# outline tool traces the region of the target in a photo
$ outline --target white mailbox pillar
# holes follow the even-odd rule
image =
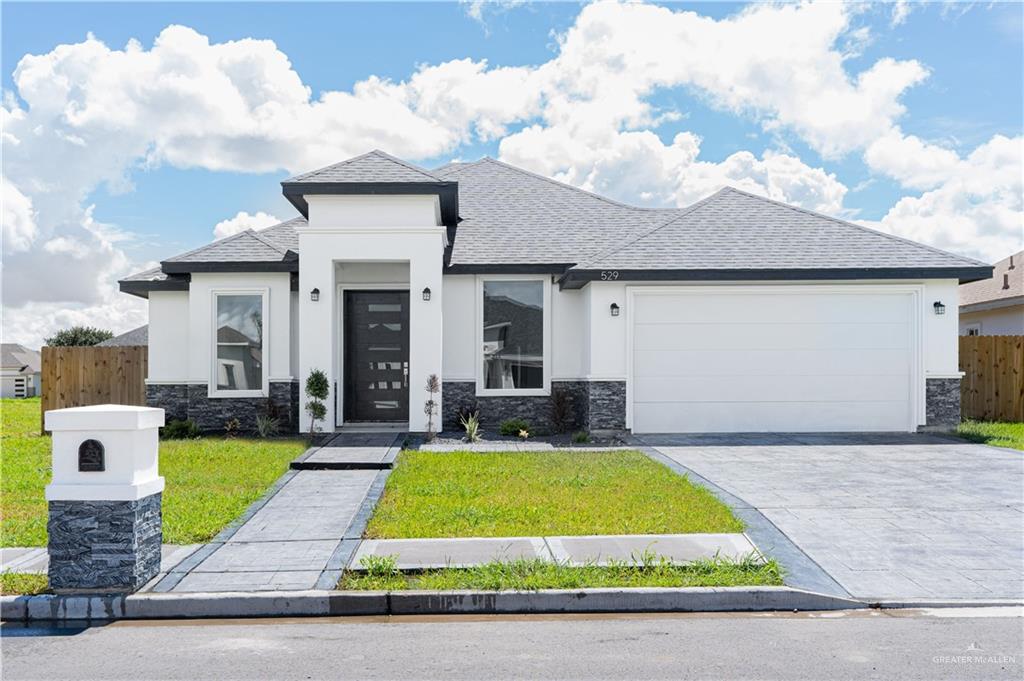
[[[52,483],[45,488],[49,511],[48,527],[49,573],[50,588],[57,592],[134,592],[158,574],[160,562],[162,537],[161,498],[165,480],[158,475],[158,430],[164,423],[164,409],[121,405],[97,405],[46,411],[45,428],[52,432]]]

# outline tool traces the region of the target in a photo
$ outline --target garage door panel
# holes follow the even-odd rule
[[[638,323],[718,323],[726,320],[741,319],[756,323],[800,323],[810,319],[826,322],[842,323],[851,319],[868,320],[878,323],[902,323],[906,320],[909,302],[908,297],[888,294],[840,294],[830,293],[808,294],[733,294],[698,293],[694,294],[662,294],[645,296],[634,312],[634,320]]]
[[[743,290],[636,294],[633,300],[633,349],[630,391],[633,430],[637,432],[757,432],[886,431],[910,429],[914,392],[912,382],[913,297],[907,292],[857,291],[855,287],[824,291],[797,291],[751,293]]]
[[[635,403],[669,402],[674,403],[729,402],[742,405],[752,402],[804,402],[809,394],[823,402],[861,402],[882,401],[906,403],[909,395],[909,380],[908,376],[847,375],[831,376],[718,376],[649,378],[637,384],[634,397]]]
[[[891,402],[836,402],[828,403],[814,402],[792,403],[765,402],[761,403],[744,403],[741,410],[733,403],[705,403],[678,405],[669,403],[639,404],[634,405],[634,430],[645,433],[672,432],[834,432],[838,431],[867,432],[892,431],[893,412],[906,415],[907,403]]]
[[[636,324],[633,346],[638,350],[721,350],[789,349],[793,350],[816,349],[824,347],[835,349],[856,349],[907,348],[910,341],[907,324],[824,323],[808,322],[796,324],[772,323],[757,324],[741,321],[733,323],[705,324]]]
[[[658,377],[703,376],[813,375],[830,373],[886,375],[904,373],[908,370],[906,349],[863,349],[855,354],[839,349],[809,350],[795,351],[784,349],[780,350],[747,350],[740,352],[729,350],[679,350],[675,351],[655,350],[635,351],[634,378]]]

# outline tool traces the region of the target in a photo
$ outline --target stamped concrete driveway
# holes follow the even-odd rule
[[[670,458],[756,508],[854,597],[883,600],[922,599],[1024,599],[1024,452],[965,443],[957,440],[925,435],[816,435],[643,436],[642,440]]]

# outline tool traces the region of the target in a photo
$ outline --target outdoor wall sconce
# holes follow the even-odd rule
[[[318,302],[320,294],[319,288],[313,288],[310,293],[310,298],[312,302]]]
[[[430,301],[431,299],[431,288],[427,287],[423,289],[422,294],[422,299],[425,301]]]
[[[619,316],[620,312],[620,306],[616,303],[612,303],[610,306],[610,312],[611,316],[615,317]]]
[[[945,306],[942,302],[936,301],[933,305],[935,315],[945,315]]]

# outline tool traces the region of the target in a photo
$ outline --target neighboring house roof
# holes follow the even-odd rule
[[[962,312],[980,311],[987,309],[995,309],[1024,303],[1024,249],[994,264],[992,277],[961,285],[959,289],[960,308]]]
[[[97,346],[106,347],[133,346],[148,346],[148,325],[143,325],[102,342],[98,343]]]
[[[30,374],[39,373],[41,370],[41,356],[40,352],[29,349],[19,344],[13,343],[4,343],[0,345],[0,366],[6,369],[17,369],[21,373]]]
[[[313,193],[438,193],[444,210],[458,209],[458,224],[446,217],[452,243],[446,257],[446,272],[548,272],[562,275],[561,285],[578,288],[608,269],[641,279],[805,279],[947,277],[969,282],[989,275],[989,265],[845,221],[727,187],[687,208],[643,208],[630,206],[492,159],[451,163],[429,172],[376,150],[345,162],[298,176],[282,183],[286,195],[302,212],[306,195]],[[141,273],[120,282],[123,291],[145,296],[148,290],[187,289],[189,273],[200,271],[298,271],[298,229],[307,222],[299,217],[262,230],[243,232],[164,261],[160,270]]]

